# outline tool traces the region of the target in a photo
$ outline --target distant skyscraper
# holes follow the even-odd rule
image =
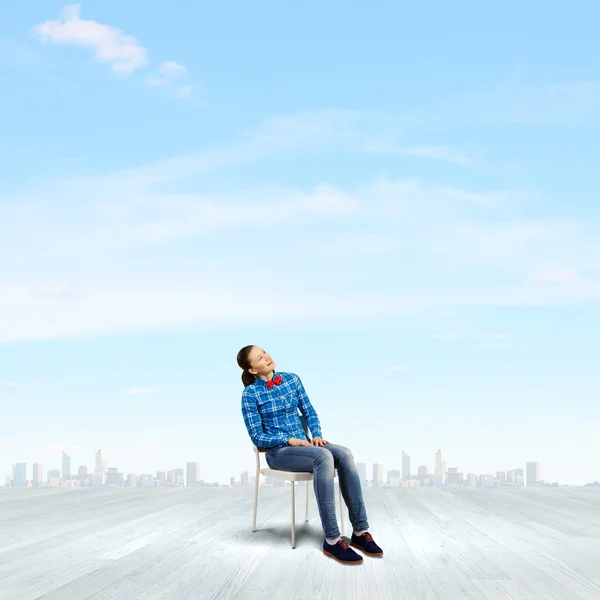
[[[57,470],[49,470],[47,474],[48,482],[52,479],[59,479],[60,477],[60,471],[56,469]]]
[[[470,487],[477,487],[478,482],[478,478],[476,474],[470,472],[467,476],[467,486]]]
[[[186,485],[188,486],[193,485],[199,483],[200,479],[200,467],[199,463],[195,462],[188,462],[186,466],[187,474],[186,472],[187,478]]]
[[[70,480],[71,476],[71,459],[63,450],[62,455],[62,479],[66,481]]]
[[[81,465],[78,469],[78,478],[80,482],[80,485],[84,485],[86,479],[87,479],[88,475],[88,471],[87,466],[83,465]]]
[[[406,481],[411,480],[411,457],[407,455],[403,450],[402,453],[402,479]]]
[[[493,475],[489,474],[481,474],[479,478],[479,483],[481,487],[494,487],[495,485],[495,481]]]
[[[166,472],[164,471],[157,471],[157,473],[156,478],[160,485],[164,485],[166,482]]]
[[[139,483],[140,487],[145,487],[143,488],[151,487],[155,487],[155,481],[152,475],[148,474],[141,474],[139,478]]]
[[[540,467],[539,463],[535,462],[526,462],[526,486],[534,486],[540,484]]]
[[[33,470],[32,485],[35,487],[39,486],[39,482],[43,482],[44,478],[44,470],[43,465],[38,463],[33,463]]]
[[[502,487],[505,486],[506,482],[506,472],[504,471],[498,471],[496,475],[496,479],[498,483],[498,486]]]
[[[173,470],[174,478],[174,483],[177,485],[184,485],[184,469],[182,468],[177,468]]]
[[[446,480],[446,457],[444,452],[441,448],[436,452],[435,463],[435,475],[441,478],[441,485],[444,485]]]
[[[177,484],[179,473],[183,470],[179,469],[172,469],[167,472],[167,482],[174,485]]]
[[[244,487],[248,486],[249,482],[249,475],[247,471],[243,471],[240,477],[240,484],[243,488]]]
[[[447,472],[446,484],[451,485],[462,485],[464,480],[463,474],[458,472],[458,468],[454,467],[448,467]]]
[[[130,487],[137,487],[138,485],[138,476],[134,473],[129,473],[127,476],[127,486]]]
[[[389,486],[394,487],[399,487],[401,479],[401,471],[396,469],[387,472],[387,482]]]
[[[107,469],[105,484],[108,485],[117,485],[119,486],[123,484],[124,478],[123,473],[119,472],[117,467],[112,467]]]
[[[96,453],[95,459],[95,467],[94,474],[100,477],[101,484],[104,485],[106,478],[107,469],[103,449],[98,449]]]
[[[373,482],[372,484],[374,488],[379,485],[383,482],[383,464],[379,463],[373,463]]]
[[[366,486],[367,479],[366,474],[366,463],[356,463],[356,466],[360,481],[362,486]]]
[[[428,472],[427,473],[427,468],[425,465],[421,465],[420,467],[419,465],[417,476],[418,480],[423,481],[427,478]]]
[[[22,487],[26,486],[26,463],[16,463],[13,467],[13,487]]]
[[[230,486],[233,487],[235,486],[235,479],[236,478],[232,477],[230,479]]]

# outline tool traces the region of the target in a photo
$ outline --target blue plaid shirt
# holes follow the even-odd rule
[[[268,391],[266,380],[258,379],[253,383],[245,388],[242,394],[242,413],[247,430],[254,445],[267,449],[283,446],[287,446],[288,439],[293,438],[310,440],[303,427],[299,417],[298,408],[306,420],[308,426],[313,437],[321,436],[321,430],[318,417],[308,398],[300,379],[296,374],[280,372],[282,383],[274,386]]]

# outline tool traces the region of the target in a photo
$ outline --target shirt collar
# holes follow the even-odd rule
[[[261,385],[265,386],[267,385],[269,380],[264,380],[260,378],[257,377],[255,381],[255,383],[259,383]],[[273,373],[273,380],[277,375],[278,374],[275,370]]]

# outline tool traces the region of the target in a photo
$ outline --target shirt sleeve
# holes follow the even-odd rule
[[[252,442],[256,447],[269,448],[286,444],[290,436],[284,433],[278,434],[268,434],[264,432],[262,420],[258,411],[256,395],[251,392],[245,390],[242,394],[242,411],[243,419]]]
[[[311,433],[312,437],[322,437],[321,428],[318,416],[309,399],[302,383],[299,377],[295,375],[297,388],[298,404],[300,410],[306,421]]]

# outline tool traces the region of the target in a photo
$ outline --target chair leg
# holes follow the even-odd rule
[[[308,515],[309,497],[309,493],[310,481],[306,481],[306,515],[305,522],[308,522]]]
[[[291,481],[292,493],[292,549],[296,548],[295,547],[295,481]]]
[[[339,493],[340,511],[340,516],[341,534],[343,537],[344,533],[344,517],[343,502],[343,498],[342,494],[341,485],[338,480]]]
[[[259,482],[260,473],[257,473],[256,477],[255,486],[254,502],[253,519],[253,526],[252,531],[254,532],[256,531],[257,509],[258,498]]]

